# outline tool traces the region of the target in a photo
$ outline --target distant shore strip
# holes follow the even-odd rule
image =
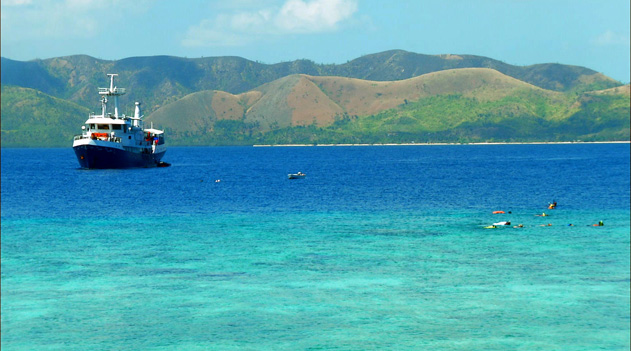
[[[488,142],[466,143],[371,143],[362,143],[354,144],[350,143],[330,144],[256,144],[252,147],[302,147],[325,146],[421,146],[444,145],[527,145],[550,144],[626,144],[631,143],[631,141],[596,141],[592,142],[574,141],[567,142]]]

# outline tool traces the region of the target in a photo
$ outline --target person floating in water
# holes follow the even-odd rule
[[[604,226],[604,224],[602,220],[600,221],[596,224],[593,224],[593,226]]]
[[[554,203],[550,203],[548,207],[548,209],[555,209],[557,205],[557,202],[555,201],[552,202]]]
[[[544,212],[545,213],[543,213],[539,215],[535,215],[538,216],[544,217],[549,216],[549,215]]]

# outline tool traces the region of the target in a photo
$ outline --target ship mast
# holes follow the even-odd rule
[[[118,100],[118,96],[125,95],[125,88],[118,88],[114,86],[114,77],[119,75],[117,74],[107,74],[110,78],[110,88],[99,88],[99,95],[103,95],[102,102],[102,117],[106,117],[107,102],[108,102],[107,96],[114,96],[114,117],[119,118],[118,110],[119,110]]]

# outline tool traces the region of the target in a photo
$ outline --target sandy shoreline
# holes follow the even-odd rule
[[[364,144],[261,144],[253,145],[253,147],[303,147],[326,146],[328,147],[333,146],[422,146],[445,145],[526,145],[549,144],[626,144],[631,143],[631,141],[598,141],[594,142],[490,142],[468,143],[400,143],[402,144],[394,143],[386,143]]]

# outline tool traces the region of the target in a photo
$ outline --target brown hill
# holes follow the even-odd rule
[[[314,82],[333,100],[345,110],[350,115],[372,115],[424,97],[449,94],[460,94],[466,97],[474,97],[485,100],[497,100],[509,95],[517,89],[544,90],[505,75],[491,69],[481,68],[466,68],[435,72],[401,81],[380,82],[338,77],[308,77]]]
[[[197,133],[201,131],[211,131],[216,120],[242,120],[245,115],[247,108],[260,98],[261,92],[254,91],[236,95],[220,91],[212,91],[204,91],[188,95],[181,99],[160,109],[147,118],[147,121],[152,121],[164,128],[183,133]]]
[[[294,88],[287,98],[287,104],[292,110],[292,118],[291,122],[292,126],[307,125],[315,124],[319,126],[324,126],[332,124],[336,116],[343,115],[344,109],[331,99],[317,86],[312,77],[308,76],[301,76]]]
[[[383,82],[341,77],[326,77],[303,75],[291,75],[263,85],[249,92],[237,95],[216,91],[205,91],[191,94],[159,109],[148,117],[150,121],[176,132],[211,131],[216,120],[240,120],[254,126],[262,132],[283,127],[315,125],[322,127],[330,125],[335,121],[336,117],[373,115],[426,97],[444,95],[458,95],[483,101],[495,101],[510,95],[518,90],[527,91],[554,99],[561,99],[562,93],[548,91],[505,75],[495,70],[483,68],[466,68],[435,72],[404,80]]]

